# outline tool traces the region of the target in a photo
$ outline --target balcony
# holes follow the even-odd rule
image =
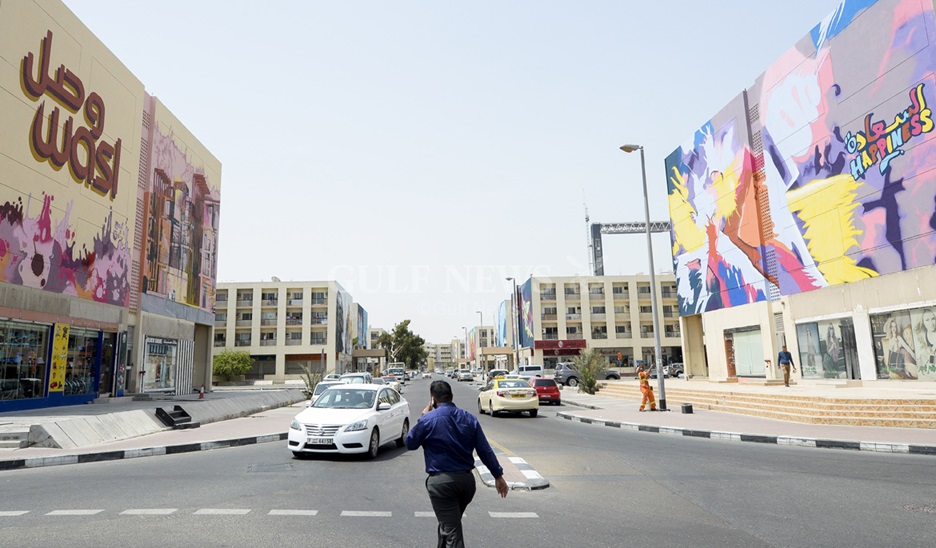
[[[251,340],[243,340],[239,339],[235,341],[235,347],[247,347],[251,346]]]
[[[618,339],[631,339],[632,337],[632,332],[616,332],[615,334],[615,338]]]
[[[328,304],[327,299],[328,298],[313,298],[312,301],[312,305],[326,305]]]
[[[311,344],[314,345],[325,345],[326,343],[326,339],[324,338],[312,338],[311,340]]]
[[[544,292],[540,293],[540,299],[544,301],[555,301],[556,299],[556,293],[554,292]]]
[[[566,314],[566,320],[579,321],[583,318],[581,314]]]
[[[235,324],[236,327],[250,327],[252,324],[252,320],[237,320]]]
[[[558,340],[558,334],[554,333],[547,333],[543,335],[543,340]]]
[[[265,340],[261,340],[260,342],[260,346],[274,346],[278,345],[276,339],[269,339]]]
[[[676,312],[668,312],[664,311],[662,314],[664,318],[678,318],[679,316],[680,315]]]
[[[327,325],[328,323],[328,318],[326,317],[314,317],[310,320],[313,325]]]
[[[606,339],[608,338],[607,333],[601,332],[593,332],[591,338],[600,340],[602,339]]]
[[[252,307],[253,305],[253,301],[251,300],[239,300],[235,303],[237,307]]]
[[[225,347],[226,345],[226,341],[222,340],[215,340],[213,346],[216,347]]]
[[[286,346],[297,346],[302,344],[302,340],[300,339],[286,339]]]
[[[592,313],[591,315],[591,319],[594,320],[605,320],[606,318],[606,313],[602,312],[600,313]]]
[[[638,315],[641,320],[651,320],[654,318],[653,317],[652,313],[648,313],[642,312]]]
[[[666,332],[664,333],[664,337],[669,338],[680,338],[681,336],[681,332],[677,331],[675,332]]]
[[[261,319],[260,324],[262,326],[276,326],[277,324],[277,319],[273,318],[274,319]]]
[[[557,314],[542,314],[540,318],[544,321],[556,321],[557,319]]]
[[[278,299],[264,299],[266,300],[262,300],[262,306],[277,306],[278,302]]]
[[[628,300],[630,299],[628,291],[623,293],[613,293],[613,299],[616,300]]]
[[[581,299],[581,294],[579,293],[566,293],[565,296],[565,300],[568,301],[577,301]]]
[[[302,306],[303,304],[303,299],[290,299],[286,302],[288,306]]]
[[[604,300],[605,296],[605,292],[589,292],[589,299],[595,301],[597,301]]]
[[[655,337],[654,336],[653,332],[641,332],[639,336],[643,339],[652,339]]]
[[[287,318],[286,321],[286,325],[289,326],[301,326],[302,324],[302,318]]]
[[[669,290],[665,290],[665,289],[661,291],[661,294],[663,298],[677,298],[677,292],[675,291]]]
[[[584,334],[582,333],[572,333],[566,335],[566,340],[580,340],[584,339]]]
[[[215,320],[214,324],[216,328],[217,327],[226,327],[227,323],[227,320]]]

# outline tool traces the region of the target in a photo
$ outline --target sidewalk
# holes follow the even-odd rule
[[[738,414],[696,409],[690,414],[684,414],[678,406],[665,412],[639,412],[639,403],[625,399],[580,393],[566,386],[562,391],[563,406],[557,415],[562,418],[600,426],[715,439],[823,448],[936,455],[936,431],[930,429],[804,424]],[[762,387],[766,390],[776,390],[776,387]],[[708,385],[715,391],[719,387]],[[730,389],[737,390],[738,386],[734,385]],[[840,388],[835,395],[842,394]]]

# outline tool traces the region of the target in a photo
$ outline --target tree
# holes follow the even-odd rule
[[[597,379],[603,374],[607,367],[607,362],[604,356],[599,353],[597,349],[591,348],[592,349],[582,350],[579,355],[572,358],[579,375],[579,391],[594,395],[598,388]]]
[[[424,363],[428,355],[424,347],[426,341],[421,337],[414,334],[409,328],[411,320],[407,319],[395,325],[393,331],[382,333],[377,340],[378,347],[387,350],[391,362],[404,362],[407,369],[416,369]]]
[[[229,382],[236,376],[245,374],[250,371],[253,365],[253,359],[249,353],[250,352],[227,349],[214,357],[213,362],[213,374],[220,377]]]

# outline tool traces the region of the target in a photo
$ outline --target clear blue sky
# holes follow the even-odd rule
[[[644,220],[639,156],[617,150],[625,142],[645,145],[652,219],[667,219],[663,159],[839,4],[834,0],[603,1],[321,2],[64,0],[69,7],[194,134],[223,164],[219,281],[337,279],[369,313],[371,326],[386,327],[409,317],[415,331],[431,342],[446,342],[478,323],[478,309],[490,325],[497,304],[510,296],[506,276],[589,274],[584,203],[593,222]],[[606,274],[649,272],[644,236],[605,237]],[[671,269],[667,235],[655,235],[654,250],[657,270]]]

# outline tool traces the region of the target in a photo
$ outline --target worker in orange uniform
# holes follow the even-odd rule
[[[640,389],[643,397],[642,398],[641,405],[639,411],[643,412],[646,404],[649,403],[650,407],[650,411],[657,411],[656,404],[652,389],[649,383],[649,372],[644,371],[642,365],[637,367],[637,374],[640,385]]]

